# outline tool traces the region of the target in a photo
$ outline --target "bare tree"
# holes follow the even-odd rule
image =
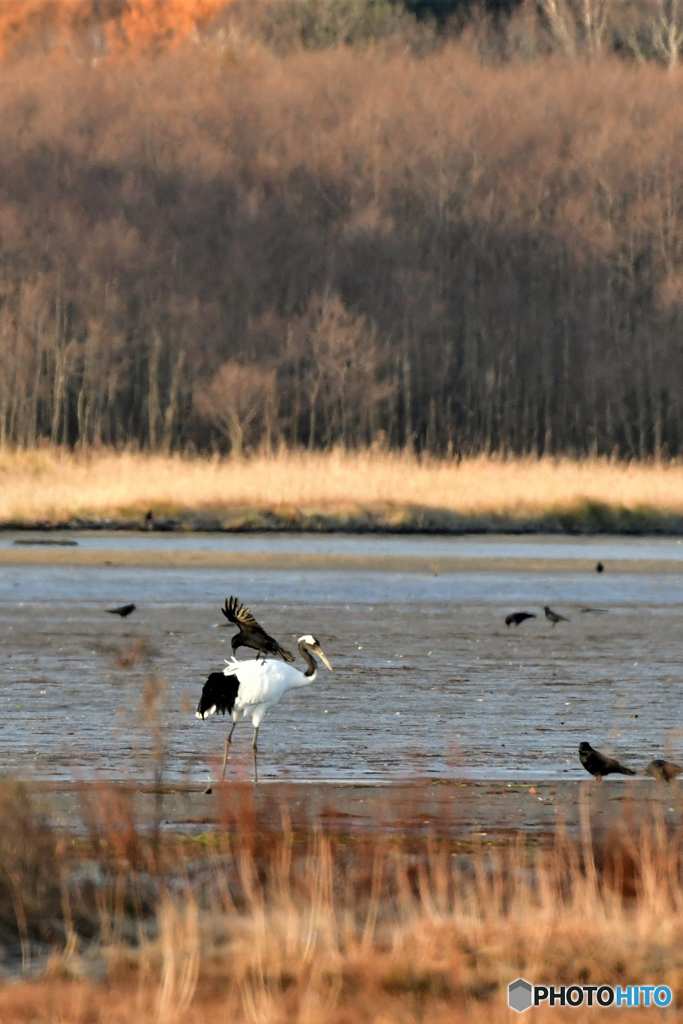
[[[366,317],[352,314],[335,293],[311,298],[306,315],[290,325],[290,359],[293,352],[296,366],[295,374],[301,382],[299,401],[303,400],[308,411],[307,445],[311,448],[321,444],[326,447],[338,443],[352,448],[369,444],[383,424],[382,406],[395,392],[395,384],[388,371],[388,363],[380,348],[376,327],[367,323]]]
[[[679,0],[656,0],[654,18],[652,25],[652,41],[655,52],[670,69],[676,68],[683,46],[683,3]]]
[[[315,448],[368,445],[382,435],[388,445],[432,452],[587,453],[661,458],[683,455],[683,136],[671,129],[683,113],[675,80],[639,64],[595,59],[587,75],[584,57],[604,53],[635,31],[643,60],[680,61],[682,0],[641,0],[636,8],[603,0],[545,0],[541,14],[525,5],[523,30],[480,12],[476,37],[488,60],[472,52],[473,35],[422,51],[330,47],[326,54],[259,50],[257,75],[250,49],[226,76],[219,53],[199,34],[193,46],[130,60],[78,61],[73,50],[6,60],[0,78],[0,444],[135,444],[157,450],[222,448],[245,452],[275,440]],[[524,65],[515,60],[514,39],[527,34]],[[566,58],[534,61],[533,56],[559,50]]]
[[[275,371],[269,371],[231,361],[223,364],[207,385],[197,388],[196,403],[200,414],[212,423],[229,442],[231,453],[241,455],[246,450],[262,445],[269,447],[273,438],[273,428],[276,417]]]
[[[576,26],[574,14],[569,0],[542,0],[542,9],[546,17],[553,37],[564,53],[571,57],[575,56],[577,49]]]
[[[610,0],[581,0],[581,16],[584,44],[589,55],[593,57],[602,53],[606,37],[611,6]]]

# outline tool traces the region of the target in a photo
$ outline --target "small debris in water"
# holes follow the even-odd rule
[[[24,546],[78,546],[78,541],[71,539],[26,538],[18,538],[13,541],[13,545]]]

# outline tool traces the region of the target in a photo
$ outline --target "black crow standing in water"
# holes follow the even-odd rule
[[[683,773],[683,767],[671,762],[659,758],[651,761],[645,770],[647,774],[660,781],[669,782],[676,778],[679,774]]]
[[[239,627],[239,632],[232,637],[231,642],[232,650],[234,655],[240,646],[248,647],[257,651],[265,660],[265,656],[280,657],[286,662],[294,662],[294,657],[290,652],[279,645],[276,640],[265,632],[245,605],[240,603],[238,597],[231,597],[226,602],[222,611],[228,620]]]
[[[133,603],[129,603],[112,609],[107,609],[107,613],[118,615],[123,618],[128,617],[132,612],[136,610],[136,605]]]
[[[508,627],[512,624],[517,626],[527,619],[538,617],[533,613],[529,613],[525,611],[508,614],[505,619],[505,623]]]
[[[596,572],[600,574],[604,572],[604,567],[603,563],[599,561],[596,566]]]
[[[579,756],[583,767],[599,781],[606,775],[613,773],[634,776],[636,772],[622,765],[615,759],[607,756],[597,750],[593,749],[589,743],[584,741],[579,744]]]
[[[544,608],[545,615],[547,619],[551,622],[553,626],[557,623],[561,621],[571,621],[566,617],[553,611],[547,604]]]

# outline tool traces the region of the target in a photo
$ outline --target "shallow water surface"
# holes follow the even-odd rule
[[[0,533],[0,549],[21,545],[75,544],[85,550],[95,551],[242,552],[271,552],[275,554],[318,554],[364,556],[423,557],[547,559],[656,560],[683,561],[683,540],[675,537],[630,537],[512,536],[486,535],[451,536],[414,535],[259,533],[157,533],[114,531],[81,532],[77,531],[31,532],[30,531]]]
[[[575,751],[584,738],[638,768],[655,756],[683,757],[677,710],[681,687],[681,615],[683,611],[683,573],[621,573],[468,572],[447,574],[268,571],[4,565],[0,574],[0,699],[3,705],[0,733],[3,769],[8,774],[45,779],[103,778],[151,782],[155,763],[156,721],[148,712],[154,677],[161,688],[159,708],[166,780],[204,781],[221,756],[227,724],[223,719],[195,720],[194,711],[202,683],[230,654],[231,627],[224,628],[219,605],[232,592],[248,603],[265,627],[293,649],[299,634],[314,632],[334,666],[332,674],[322,668],[313,687],[287,695],[261,725],[259,764],[262,778],[310,780],[384,780],[412,778],[585,778]],[[275,550],[286,541],[312,545],[319,552],[347,551],[377,554],[438,554],[450,543],[509,557],[509,548],[533,547],[533,557],[601,557],[678,558],[676,540],[614,540],[415,538],[271,537],[216,538],[230,543],[250,541],[253,551]],[[251,775],[251,724],[238,724],[229,771],[241,779]],[[139,535],[114,539],[150,545],[205,542],[193,537]],[[539,615],[517,629],[504,626],[506,613],[524,608]],[[105,613],[106,607],[133,600],[139,608],[127,621]],[[553,628],[542,614],[546,601],[572,619]],[[148,643],[147,655],[126,667],[135,641]],[[111,547],[112,539],[90,534],[78,541]]]

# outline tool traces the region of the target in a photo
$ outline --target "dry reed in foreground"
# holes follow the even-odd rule
[[[632,525],[640,511],[649,510],[665,516],[683,516],[683,464],[619,463],[606,460],[503,459],[490,457],[456,460],[420,460],[411,455],[379,451],[314,453],[285,451],[243,459],[209,459],[101,451],[75,455],[59,449],[42,449],[31,452],[0,452],[0,522],[68,521],[73,519],[140,518],[150,509],[161,515],[211,513],[218,516],[238,510],[280,514],[282,521],[296,527],[302,513],[351,519],[361,511],[387,529],[410,525],[417,509],[429,509],[471,518],[502,517],[514,522],[574,512],[579,520],[586,509],[614,510],[631,515]]]
[[[675,1000],[665,1019],[678,1019],[683,987],[683,835],[667,831],[656,817],[634,834],[628,828],[592,846],[587,803],[583,807],[583,841],[573,842],[560,830],[551,846],[530,851],[521,838],[503,849],[462,854],[446,839],[435,838],[410,849],[382,834],[346,840],[316,832],[303,836],[292,833],[286,811],[280,835],[264,837],[245,800],[239,822],[230,813],[234,792],[226,786],[224,831],[199,843],[167,840],[167,849],[152,849],[113,794],[97,790],[96,806],[110,808],[91,827],[90,843],[74,846],[52,835],[55,856],[34,853],[36,829],[47,840],[52,833],[20,813],[18,827],[0,834],[0,908],[15,910],[15,923],[4,917],[5,940],[14,931],[27,960],[39,932],[51,933],[52,954],[41,979],[0,987],[0,1019],[5,1024],[153,1024],[198,1024],[219,1019],[241,1024],[346,1024],[351,1021],[405,1024],[508,1020],[507,983],[520,975],[537,984],[668,984]],[[534,1019],[561,1020],[571,1011],[540,1008]],[[3,805],[3,815],[17,811],[11,800]],[[664,1019],[659,1010],[649,1010],[652,1020]]]

